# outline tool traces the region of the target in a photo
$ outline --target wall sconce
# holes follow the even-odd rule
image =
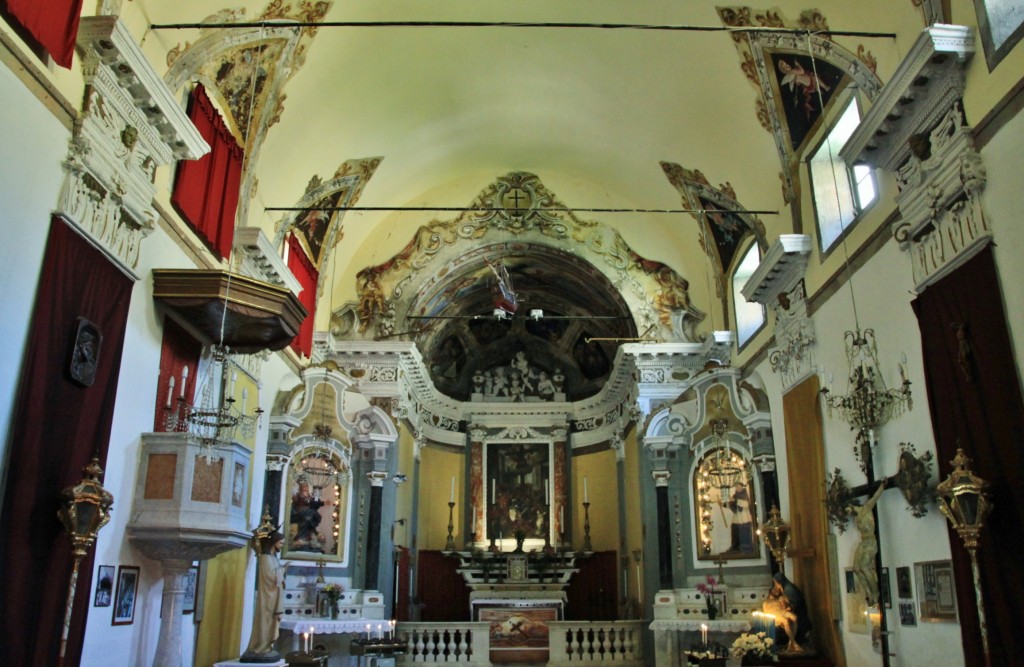
[[[939,509],[957,531],[970,555],[982,643],[986,666],[991,665],[979,567],[976,558],[976,552],[979,545],[979,534],[992,507],[989,495],[987,491],[988,482],[974,474],[970,467],[971,459],[965,455],[962,449],[958,447],[956,456],[951,462],[954,468],[948,477],[937,485],[936,490]]]
[[[74,562],[68,590],[58,664],[63,666],[65,655],[80,563],[90,547],[94,544],[99,530],[110,521],[110,510],[114,499],[111,493],[104,488],[99,480],[103,473],[96,457],[83,469],[84,477],[78,484],[64,489],[60,494],[61,506],[57,515],[71,539]]]
[[[784,559],[789,550],[791,539],[791,526],[785,523],[781,518],[779,509],[774,504],[769,513],[769,519],[758,532],[763,538],[773,557],[779,566],[780,571],[784,573]]]

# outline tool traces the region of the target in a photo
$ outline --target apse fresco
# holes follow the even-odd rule
[[[820,59],[811,60],[810,56],[793,53],[771,53],[768,58],[775,78],[776,100],[781,112],[779,116],[785,121],[792,149],[796,152],[803,144],[805,140],[821,117],[823,106],[827,106],[830,100],[846,84],[844,71]]]

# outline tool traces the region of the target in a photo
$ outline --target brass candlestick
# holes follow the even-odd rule
[[[582,551],[587,552],[593,551],[591,542],[590,533],[589,512],[590,502],[586,501],[582,503],[584,510],[584,538]]]
[[[456,551],[456,546],[453,537],[453,531],[454,527],[453,520],[453,509],[455,505],[454,501],[448,501],[449,511],[448,532],[445,551]]]

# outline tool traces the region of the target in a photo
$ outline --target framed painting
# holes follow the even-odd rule
[[[817,129],[825,109],[850,80],[841,69],[821,59],[812,60],[806,52],[766,51],[766,64],[769,68],[778,117],[789,137],[789,147],[793,156],[800,156],[807,142]]]
[[[978,23],[978,28],[984,48],[988,69],[991,72],[1020,40],[1024,32],[1024,0],[974,0]]]
[[[197,591],[199,579],[199,565],[193,565],[186,574],[184,580],[184,587],[183,610],[183,614],[192,614],[195,610]]]
[[[557,610],[553,608],[525,608],[512,607],[506,608],[480,609],[478,620],[489,623],[489,659],[492,664],[511,663],[546,663],[549,657],[549,623],[557,621]]]
[[[128,625],[133,624],[138,588],[140,568],[136,566],[123,566],[119,566],[113,609],[112,625]]]
[[[916,626],[917,624],[913,601],[907,600],[899,600],[899,608],[900,624],[903,626]]]
[[[915,576],[918,594],[919,606],[919,617],[920,621],[937,622],[957,622],[956,600],[951,560],[915,563]]]
[[[113,587],[115,576],[115,567],[107,565],[99,565],[97,572],[97,576],[93,607],[107,607],[111,605],[113,594]]]
[[[896,568],[897,586],[897,597],[904,600],[913,599],[913,591],[911,581],[911,574],[909,565]]]
[[[550,530],[550,484],[552,464],[552,445],[547,442],[513,442],[509,443],[488,443],[486,450],[486,495],[487,507],[486,538],[513,540],[520,534],[524,540],[543,540]]]

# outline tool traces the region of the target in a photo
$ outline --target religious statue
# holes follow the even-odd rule
[[[291,540],[291,549],[315,552],[322,552],[322,541],[318,531],[318,527],[322,519],[319,509],[324,506],[323,500],[315,496],[311,492],[308,478],[304,475],[300,475],[297,480],[297,490],[292,497],[290,523],[295,524],[295,532]]]
[[[773,575],[773,584],[763,605],[764,612],[774,616],[776,626],[782,629],[788,638],[788,645],[781,650],[785,652],[797,653],[806,651],[811,631],[811,623],[805,599],[801,590],[786,577],[784,573],[779,572]]]
[[[278,639],[280,620],[284,610],[283,601],[283,590],[287,563],[279,562],[279,554],[283,546],[284,538],[280,532],[272,529],[269,523],[269,516],[264,515],[264,523],[254,532],[253,547],[257,552],[257,587],[252,630],[249,645],[239,661],[249,663],[276,663],[282,658],[272,645]]]
[[[875,530],[875,521],[872,514],[872,510],[886,487],[887,480],[883,479],[870,499],[863,506],[849,505],[848,510],[854,515],[854,523],[860,533],[861,539],[855,550],[853,558],[853,570],[857,588],[865,598],[868,606],[875,606],[878,601],[878,579],[875,564],[878,546]]]

